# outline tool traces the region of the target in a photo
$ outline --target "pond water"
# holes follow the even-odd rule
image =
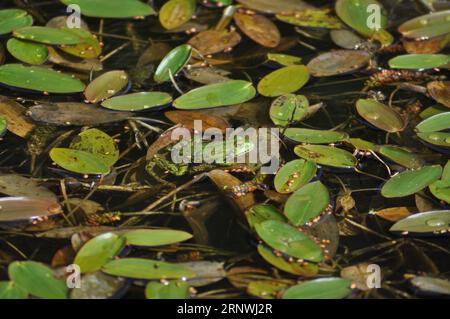
[[[187,43],[200,30],[216,27],[224,12],[224,6],[196,4],[195,10],[189,11],[196,1],[179,1],[193,28],[166,31],[155,14],[140,18],[103,18],[100,13],[84,15],[81,0],[82,18],[94,37],[87,50],[89,55],[98,39],[101,53],[85,61],[67,51],[80,43],[60,45],[63,36],[19,28],[1,35],[0,65],[0,119],[5,118],[8,126],[0,142],[0,208],[0,298],[16,297],[61,298],[121,297],[126,298],[274,298],[315,298],[318,291],[328,291],[330,298],[409,298],[450,295],[449,268],[450,245],[448,240],[450,172],[448,136],[437,146],[419,134],[449,134],[448,116],[437,122],[439,132],[420,129],[419,123],[434,116],[448,114],[448,84],[450,17],[448,2],[439,0],[435,10],[445,10],[447,29],[439,32],[439,45],[423,44],[434,52],[422,52],[418,46],[405,52],[407,37],[397,29],[408,20],[430,13],[429,1],[382,1],[387,22],[383,30],[392,33],[392,40],[382,46],[374,39],[382,33],[369,36],[351,30],[358,21],[358,10],[348,22],[344,11],[376,1],[308,1],[317,8],[330,8],[308,19],[303,15],[301,27],[286,22],[252,5],[267,5],[267,1],[245,1],[237,13],[252,18],[255,14],[275,25],[251,25],[244,29],[236,19],[227,22],[241,35],[236,46],[211,55],[192,44],[194,51],[170,60],[169,51]],[[286,164],[295,161],[308,162],[315,171],[297,190],[284,192],[277,188],[275,175],[259,174],[260,163],[239,165],[207,164],[174,165],[163,133],[177,124],[189,126],[193,117],[213,127],[276,128],[272,104],[280,95],[295,100],[294,92],[309,102],[309,108],[295,102],[283,104],[286,125],[280,125],[280,161],[286,184],[307,173],[305,166],[289,171]],[[112,97],[139,92],[166,92],[171,100],[127,115],[98,106]],[[17,1],[1,1],[0,10],[14,8],[25,10],[34,20],[34,26],[45,26],[52,18],[65,15],[67,1]],[[268,54],[284,54],[302,59],[293,65],[307,65],[307,82],[292,91],[286,88],[296,85],[298,73],[288,72],[268,82],[282,93],[266,94],[258,83],[269,74],[286,67],[268,59]],[[226,102],[242,93],[225,86],[219,91],[192,98],[181,108],[182,101],[171,102],[189,91],[212,83],[218,81],[242,80],[257,88],[252,96],[238,104]],[[347,47],[342,60],[335,53],[341,49],[330,35],[330,29],[313,27],[316,22],[336,23],[347,32],[341,40],[359,39],[358,56]],[[34,66],[35,71],[13,69],[9,74],[3,66],[19,63],[29,68],[29,58],[39,58],[32,50],[42,50],[51,57]],[[36,287],[42,265],[63,288],[44,291]],[[80,265],[82,288],[66,289],[67,265]],[[281,36],[275,48],[257,44],[247,34],[270,38],[273,27]],[[409,62],[413,67],[396,69],[392,58],[415,53],[424,54]],[[158,83],[153,77],[163,58],[174,73]],[[51,69],[73,76],[68,78],[32,78],[34,74]],[[317,64],[320,72],[331,72],[332,76],[318,76],[309,62],[327,51],[333,54]],[[437,80],[445,86],[440,99],[428,91],[426,85]],[[159,12],[167,1],[136,1]],[[195,82],[192,75],[198,69],[217,72]],[[118,104],[131,112],[144,103],[129,100]],[[99,82],[99,76],[113,70],[124,70],[126,75],[114,76]],[[397,224],[414,215],[423,218],[415,224]],[[210,103],[221,102],[214,108],[195,107],[205,99]],[[71,105],[72,114],[63,113],[61,103],[88,103]],[[309,296],[301,288],[306,281],[314,286]],[[335,2],[344,2],[342,12],[335,13]],[[342,137],[327,139],[326,134],[340,131]],[[176,21],[174,12],[166,8],[170,22]],[[69,79],[78,79],[84,87],[79,89]],[[55,63],[56,50],[66,61]],[[205,46],[209,49],[216,45],[214,36]],[[368,265],[380,266],[380,273],[371,271]],[[26,44],[23,48],[9,39],[18,39]],[[435,65],[438,53],[446,63]],[[292,121],[297,112],[305,112],[298,121]],[[302,1],[285,1],[288,8]],[[76,89],[61,95],[59,90],[70,90],[72,84]],[[421,67],[426,59],[433,67]],[[109,113],[90,113],[90,108]],[[335,150],[345,151],[343,160]],[[355,160],[355,165],[338,163]],[[102,63],[102,70],[90,70]],[[181,111],[170,117],[167,111]],[[367,283],[381,283],[376,289]],[[63,149],[58,157],[54,149]],[[20,20],[27,29],[31,24]],[[167,232],[152,233],[157,228]],[[122,2],[109,0],[112,5]]]

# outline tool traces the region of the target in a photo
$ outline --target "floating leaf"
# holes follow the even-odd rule
[[[444,279],[436,278],[421,276],[415,276],[411,281],[412,285],[421,291],[419,292],[429,295],[429,294],[446,295],[450,295],[450,281]]]
[[[277,125],[286,126],[293,122],[299,122],[305,118],[308,114],[309,102],[307,98],[302,95],[287,94],[281,96],[274,100],[271,106],[270,111],[270,116],[272,121]]]
[[[271,0],[239,0],[237,1],[247,8],[254,10],[259,11],[270,14],[283,13],[289,13],[298,11],[307,8],[312,7],[305,2],[297,0],[279,0],[275,1]]]
[[[195,14],[196,4],[195,0],[168,0],[161,8],[159,14],[159,20],[161,24],[164,28],[169,30],[178,28],[190,20],[193,15]]]
[[[350,30],[344,29],[342,30],[331,30],[330,32],[330,36],[333,42],[338,46],[344,49],[352,50],[357,48],[365,41],[355,33]]]
[[[91,17],[106,18],[128,18],[144,16],[155,15],[156,13],[152,7],[138,0],[59,0],[64,4],[68,6],[73,4],[79,6],[83,15]]]
[[[345,297],[350,294],[351,290],[350,286],[352,281],[346,279],[338,278],[322,278],[305,282],[295,286],[291,287],[285,291],[282,298],[285,299],[341,299]]]
[[[322,130],[309,129],[301,128],[288,128],[284,131],[284,135],[291,140],[299,143],[320,144],[329,144],[338,142],[346,140],[348,137],[347,133],[342,132]]]
[[[94,174],[96,175],[101,174],[108,174],[110,171],[110,167],[106,165],[103,161],[90,153],[84,151],[76,150],[65,148],[53,148],[49,154],[51,158],[56,164],[69,171],[81,174],[87,174],[85,175]]]
[[[192,46],[184,44],[177,47],[170,51],[164,58],[159,65],[156,71],[155,70],[154,80],[159,83],[169,81],[171,75],[174,77],[184,68],[191,58],[192,54]]]
[[[277,14],[276,17],[280,21],[302,27],[324,28],[333,29],[340,29],[344,27],[340,20],[334,16],[330,15],[330,10],[328,9],[311,8],[298,11],[289,15],[281,14]]]
[[[442,178],[444,179],[435,182],[429,186],[429,188],[432,194],[438,199],[450,204],[450,179],[446,179]]]
[[[336,50],[330,52],[324,53],[316,57],[309,62],[307,66],[310,73],[315,77],[325,77],[346,74],[357,71],[365,67],[369,64],[371,57],[368,52],[360,50]]]
[[[346,142],[352,145],[356,150],[363,151],[373,151],[375,150],[377,146],[373,143],[362,139],[356,138],[349,138]]]
[[[381,190],[381,194],[385,197],[390,198],[401,197],[405,197],[411,195],[420,191],[439,179],[442,173],[442,167],[439,165],[435,165],[433,166],[425,166],[416,170],[409,170],[398,174],[393,177],[386,182]]]
[[[71,149],[76,150],[83,151],[91,154],[95,157],[103,162],[106,167],[111,167],[118,161],[119,157],[119,151],[115,142],[112,137],[105,133],[97,129],[93,128],[82,132],[71,142],[70,147]]]
[[[0,200],[0,223],[7,224],[16,224],[14,223],[25,224],[44,219],[61,213],[62,211],[61,206],[53,200],[47,200],[34,198],[20,197],[2,197]]]
[[[404,36],[411,39],[424,39],[431,38],[447,34],[450,27],[450,10],[435,12],[425,15],[417,17],[402,24],[398,29],[400,33]]]
[[[254,97],[256,93],[256,91],[252,84],[252,83],[240,80],[232,80],[230,81],[208,85],[192,90],[178,98],[174,101],[173,106],[179,109],[199,109],[216,107],[232,105],[246,102]]]
[[[450,55],[440,54],[409,54],[407,55],[401,55],[396,57],[389,60],[389,66],[394,69],[430,69],[442,67],[450,63]]]
[[[190,129],[195,129],[195,121],[201,121],[203,131],[210,129],[218,129],[225,133],[226,129],[230,127],[230,125],[227,121],[220,117],[215,116],[193,111],[169,111],[165,112],[165,116],[171,121],[176,124],[180,124]]]
[[[415,214],[399,221],[391,227],[390,231],[397,232],[425,233],[444,232],[448,230],[450,226],[450,211],[435,211]]]
[[[47,27],[37,26],[30,26],[17,29],[13,32],[13,36],[19,39],[47,44],[52,45],[71,45],[78,44],[82,41],[78,36],[64,29],[51,28]]]
[[[209,55],[221,52],[225,50],[233,47],[237,45],[241,40],[241,36],[236,31],[216,30],[208,30],[201,32],[189,40],[188,43],[203,55]]]
[[[124,235],[127,245],[139,246],[148,247],[154,247],[174,244],[191,239],[192,235],[188,233],[181,231],[165,229],[157,229],[151,230],[144,229],[140,230],[136,230],[128,232]]]
[[[0,281],[0,300],[22,299],[27,299],[28,296],[28,292],[24,289],[22,288],[12,281]]]
[[[46,46],[38,43],[34,43],[12,38],[7,41],[7,48],[10,54],[20,61],[30,64],[37,65],[41,65],[47,60],[48,56],[48,51]]]
[[[209,67],[201,67],[199,68],[192,68],[184,70],[184,76],[188,79],[203,84],[212,84],[229,81],[231,79],[227,76],[231,73],[221,69]]]
[[[141,93],[136,93],[114,97],[102,102],[102,106],[109,109],[119,111],[138,111],[161,107],[162,106],[167,105],[172,102],[172,97],[168,94],[164,92],[139,92]]]
[[[369,6],[377,6],[377,8],[383,9],[382,4],[375,0],[337,0],[335,5],[335,9],[338,16],[348,25],[359,33],[367,37],[371,37],[379,31],[374,25],[367,22],[372,20],[371,19],[372,10],[370,10]],[[387,19],[386,12],[382,9],[380,19],[380,25],[377,27],[382,29],[387,26]]]
[[[52,93],[75,93],[84,91],[85,86],[81,81],[68,75],[47,68],[31,66],[31,67],[24,66],[20,64],[7,64],[0,67],[0,83],[14,87],[36,91]]]
[[[63,28],[64,31],[71,33],[76,36],[80,39],[80,43],[76,45],[63,45],[59,48],[63,51],[73,56],[85,59],[91,59],[99,57],[102,52],[102,46],[96,36],[95,36],[87,30],[80,28]]]
[[[284,194],[288,194],[293,192],[305,185],[315,176],[317,171],[317,167],[315,163],[301,159],[297,159],[299,160],[294,160],[285,164],[277,173],[274,180],[274,185],[277,192]]]
[[[330,198],[328,190],[319,180],[318,182],[311,183],[304,186],[299,189],[290,196],[284,207],[284,213],[292,224],[296,226],[301,226],[314,219],[327,210],[330,203]]]
[[[274,97],[286,94],[295,92],[301,89],[308,81],[310,76],[307,68],[303,65],[293,65],[284,67],[269,74],[264,77],[258,84],[258,91],[261,95],[269,97]]]
[[[390,160],[403,166],[410,169],[418,169],[424,165],[424,160],[418,155],[404,148],[399,147],[395,146],[391,146],[385,145],[387,146],[381,146],[377,148],[377,152]]]
[[[129,77],[125,71],[110,71],[103,74],[92,81],[86,88],[84,92],[86,99],[91,103],[96,103],[100,102],[117,94],[121,91],[124,90],[129,83]]]
[[[98,236],[90,240],[81,247],[75,258],[74,263],[79,266],[82,273],[94,272],[102,268],[107,263],[120,253],[120,252],[125,246],[126,241],[124,238],[112,233],[107,233]]]
[[[428,133],[419,133],[417,134],[419,138],[428,143],[432,145],[444,147],[450,147],[450,133],[444,132],[432,132]]]
[[[275,220],[285,222],[286,218],[279,212],[277,208],[271,205],[267,204],[259,204],[255,205],[245,212],[246,217],[250,227],[255,228],[256,225],[267,220]]]
[[[434,99],[438,102],[447,107],[450,108],[450,81],[434,81],[427,84],[427,88],[429,93],[432,97]]]
[[[323,258],[322,249],[307,235],[290,225],[279,221],[269,220],[255,225],[256,232],[261,239],[273,248],[293,257],[314,262],[321,262]]]
[[[68,289],[65,281],[58,280],[54,277],[52,269],[41,263],[30,261],[17,261],[10,264],[8,270],[9,276],[12,281],[35,297],[47,299],[67,299]]]
[[[80,284],[80,288],[72,289],[70,295],[70,299],[107,299],[116,298],[118,293],[127,289],[124,289],[128,286],[126,280],[120,278],[109,276],[101,272],[97,271],[92,273],[85,274],[81,277]]]
[[[262,15],[254,14],[249,14],[238,12],[236,12],[233,17],[236,24],[241,30],[244,33],[251,39],[257,43],[265,47],[272,48],[277,47],[280,43],[281,39],[281,35],[279,31],[277,26],[270,20]]]
[[[275,299],[279,292],[283,290],[290,285],[280,280],[275,282],[275,280],[271,281],[265,280],[267,281],[253,281],[248,284],[247,291],[250,295],[265,299]]]
[[[268,53],[267,56],[268,60],[271,61],[275,62],[283,66],[297,65],[301,64],[303,58],[299,57],[290,55],[273,53]]]
[[[176,279],[186,277],[188,278],[193,276],[193,273],[189,270],[182,266],[154,260],[134,258],[122,258],[124,259],[119,259],[108,262],[102,269],[103,272],[115,276],[138,279],[146,279],[150,280],[155,279],[159,280],[164,279]]]
[[[188,283],[184,281],[170,281],[166,283],[152,282],[148,283],[145,289],[145,295],[147,299],[187,299],[189,295],[189,288],[190,288]]]
[[[310,161],[323,165],[328,166],[342,168],[352,168],[357,165],[357,161],[355,157],[350,153],[344,150],[337,148],[329,146],[315,145],[299,145],[295,147],[294,151],[298,156]]]
[[[421,133],[428,133],[441,131],[445,130],[450,129],[450,112],[446,112],[444,113],[440,113],[436,115],[430,117],[426,119],[420,123],[416,126],[416,130]]]
[[[288,273],[305,277],[310,277],[315,276],[318,272],[318,267],[316,264],[307,262],[300,263],[296,261],[288,261],[283,257],[275,255],[270,249],[260,244],[258,247],[258,252],[262,258],[272,265]]]
[[[100,71],[104,68],[102,62],[98,59],[81,59],[70,55],[52,47],[48,47],[48,60],[52,63],[68,68],[84,71]]]
[[[409,216],[414,213],[414,209],[412,209],[408,207],[391,207],[393,208],[388,208],[374,212],[372,213],[375,215],[384,219],[392,222],[396,222]]]
[[[6,119],[1,116],[0,117],[0,136],[2,136],[5,132],[7,129],[7,123]]]
[[[390,133],[401,132],[405,127],[405,123],[402,117],[395,111],[391,108],[375,100],[369,99],[359,99],[356,104],[356,108],[360,116],[364,118],[367,122],[380,129]]]
[[[133,114],[128,112],[118,112],[110,111],[88,104],[68,102],[61,103],[36,105],[29,108],[27,114],[36,121],[63,126],[70,126],[74,125],[79,126],[92,126],[117,122],[120,122],[132,117]]]
[[[33,24],[33,20],[32,16],[28,14],[25,10],[17,9],[5,9],[0,11],[0,35],[6,34],[20,28],[30,26]]]

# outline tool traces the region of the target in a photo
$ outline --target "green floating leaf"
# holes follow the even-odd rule
[[[36,297],[46,299],[66,299],[68,294],[68,288],[65,281],[56,279],[53,274],[52,269],[41,263],[30,261],[21,262],[17,261],[10,264],[8,270],[9,276],[12,281],[20,287],[27,291],[30,294]]]
[[[340,29],[344,27],[340,20],[336,17],[330,14],[330,9],[310,8],[312,9],[305,9],[288,15],[284,14],[277,14],[276,18],[281,21],[287,23],[302,27],[321,28],[336,29]]]
[[[349,138],[346,142],[352,145],[356,150],[363,151],[373,151],[375,150],[377,146],[373,143],[362,139],[356,138]]]
[[[80,80],[65,74],[47,68],[31,66],[31,67],[24,66],[20,64],[7,64],[0,67],[0,83],[13,87],[49,93],[76,93],[84,91],[85,85]]]
[[[447,231],[450,226],[450,210],[444,210],[442,211],[435,211],[415,214],[401,220],[395,224],[391,227],[390,231],[397,232],[425,233],[429,233]]]
[[[61,0],[62,3],[68,6],[73,4],[79,6],[83,15],[91,17],[106,18],[130,18],[144,16],[155,15],[156,13],[152,7],[138,0]]]
[[[419,133],[417,134],[419,138],[428,143],[437,146],[446,147],[450,147],[450,133],[446,132],[432,132],[428,133]]]
[[[393,177],[386,182],[382,188],[381,193],[384,197],[388,198],[405,197],[416,193],[420,191],[439,179],[442,173],[442,167],[439,165],[432,166],[425,166],[416,170],[409,170],[398,174]]]
[[[389,67],[396,69],[430,69],[442,67],[450,63],[450,55],[442,54],[409,54],[405,55],[398,56],[389,60]]]
[[[85,244],[81,248],[75,257],[74,264],[77,264],[80,268],[82,273],[94,272],[100,269],[114,257],[118,255],[125,246],[125,240],[124,238],[112,233],[105,233],[90,240]]]
[[[17,29],[24,27],[30,26],[33,24],[33,20],[32,16],[28,14],[25,10],[17,9],[5,9],[0,11],[0,35],[7,34]]]
[[[321,215],[325,211],[330,203],[330,198],[328,189],[319,181],[303,186],[290,196],[285,205],[284,209],[284,213],[292,224],[296,226],[301,226]]]
[[[125,258],[121,259],[115,260],[109,262],[103,266],[102,271],[110,275],[123,277],[137,279],[146,279],[151,280],[155,279],[159,280],[164,279],[176,279],[193,277],[194,274],[189,270],[182,266],[154,260],[135,258]]]
[[[274,280],[270,281],[265,279],[264,281],[252,281],[248,284],[247,291],[250,295],[265,299],[275,299],[280,291],[285,289],[290,285],[280,280],[278,281]]]
[[[449,159],[443,170],[442,179],[443,180],[450,180],[450,161]]]
[[[359,33],[367,37],[371,37],[378,32],[374,23],[367,23],[373,19],[371,16],[373,14],[373,10],[369,10],[369,6],[376,6],[381,9],[380,24],[381,30],[387,26],[387,16],[385,12],[381,3],[375,0],[337,0],[335,5],[335,9],[337,14],[346,24]]]
[[[255,229],[259,237],[271,247],[284,253],[289,256],[313,262],[321,262],[323,258],[323,253],[321,247],[312,239],[306,234],[288,224],[274,220],[269,220],[255,225]]]
[[[178,98],[174,101],[173,106],[178,109],[191,109],[191,110],[233,105],[243,103],[255,97],[256,91],[251,82],[240,80],[232,80],[230,81],[208,85],[192,90]]]
[[[4,134],[7,129],[7,123],[6,119],[1,116],[0,117],[0,136]]]
[[[352,168],[356,167],[357,163],[357,159],[350,153],[344,150],[335,147],[319,145],[299,145],[295,147],[294,152],[300,157],[318,164],[328,166],[340,168]]]
[[[428,133],[441,131],[450,129],[450,112],[446,112],[444,113],[440,113],[430,117],[426,119],[420,123],[416,126],[416,130],[421,133]]]
[[[0,281],[0,300],[22,299],[27,299],[28,296],[28,292],[24,289],[22,288],[12,281]]]
[[[110,71],[103,74],[98,77],[91,82],[85,89],[84,94],[87,100],[91,103],[97,103],[109,98],[117,94],[125,88],[129,83],[129,79],[128,74],[124,71],[116,70],[118,71]]]
[[[277,173],[274,180],[274,185],[277,192],[284,194],[288,194],[294,192],[300,188],[305,185],[315,177],[317,172],[317,165],[313,162],[302,159],[298,159],[289,162],[284,165]]]
[[[285,299],[340,299],[344,298],[350,294],[351,290],[351,281],[346,279],[338,278],[323,278],[309,281],[308,281],[298,285],[291,287],[285,291],[282,298]]]
[[[168,104],[172,102],[172,97],[168,93],[162,92],[140,92],[111,98],[102,102],[102,106],[108,109],[119,111],[137,111],[148,110],[153,108],[157,108]]]
[[[279,269],[288,273],[305,277],[310,277],[315,276],[318,272],[318,268],[317,264],[306,262],[300,263],[297,261],[287,261],[284,257],[275,255],[272,250],[265,246],[260,244],[257,249],[262,258],[275,267]]]
[[[433,116],[441,113],[448,112],[448,108],[439,104],[437,104],[426,108],[419,114],[420,118],[424,120]]]
[[[49,153],[50,157],[56,164],[69,171],[81,174],[92,174],[96,175],[100,174],[104,175],[109,173],[110,167],[106,165],[102,160],[87,152],[65,148],[54,148]]]
[[[145,293],[146,299],[187,299],[189,295],[189,288],[190,288],[188,283],[184,281],[170,281],[166,283],[152,282],[148,283],[145,289]]]
[[[401,132],[405,127],[405,123],[402,117],[395,111],[391,108],[375,100],[369,99],[359,99],[356,104],[356,108],[360,116],[364,118],[367,122],[380,129],[390,133]]]
[[[435,182],[428,187],[433,195],[434,196],[440,200],[450,204],[450,179],[448,179],[442,178],[444,179]]]
[[[293,122],[299,122],[303,119],[308,115],[309,102],[307,98],[302,95],[287,94],[281,96],[274,100],[271,106],[270,111],[270,116],[272,121],[277,125],[282,126],[286,126]]]
[[[284,54],[272,53],[268,53],[266,58],[270,61],[272,61],[284,66],[297,65],[301,64],[302,60],[302,58],[300,57]]]
[[[299,90],[308,82],[310,77],[309,72],[307,67],[303,65],[291,65],[272,72],[264,77],[258,84],[258,91],[261,95],[269,97],[276,97],[281,95],[295,92]]]
[[[82,132],[71,142],[70,149],[82,151],[92,154],[96,158],[102,162],[108,167],[112,167],[119,159],[119,151],[115,142],[112,137],[105,133],[97,129],[93,128]]]
[[[29,27],[25,27],[18,29],[13,32],[13,36],[20,39],[24,40],[37,42],[52,45],[70,45],[79,44],[82,40],[76,35],[63,29],[52,28],[48,27],[36,26],[31,26]]]
[[[390,160],[407,168],[412,169],[418,169],[424,165],[424,160],[418,155],[406,149],[399,147],[395,146],[391,146],[385,145],[387,146],[383,146],[377,147],[377,152]]]
[[[42,44],[24,41],[18,39],[12,38],[8,40],[7,45],[8,52],[17,59],[23,62],[34,65],[41,65],[47,60],[48,56],[48,50],[46,46]]]
[[[196,5],[196,0],[169,0],[162,6],[159,12],[159,20],[161,24],[164,28],[169,30],[177,28],[188,22],[195,13]]]
[[[183,231],[164,229],[144,229],[140,230],[136,230],[128,232],[124,235],[127,245],[141,246],[146,247],[154,247],[174,244],[191,239],[192,235],[188,233]]]
[[[320,130],[309,129],[301,128],[287,128],[284,133],[285,136],[291,140],[299,143],[320,144],[329,144],[338,142],[346,140],[349,137],[347,133],[334,131]]]
[[[276,220],[282,222],[286,222],[286,218],[279,212],[277,208],[272,205],[268,204],[258,204],[253,206],[248,210],[247,210],[245,214],[250,227],[255,228],[255,224],[256,225],[267,220]]]
[[[85,59],[93,59],[99,57],[102,52],[102,46],[99,41],[97,37],[87,30],[80,28],[63,28],[64,31],[71,33],[76,36],[80,39],[80,43],[75,45],[64,45],[60,47],[61,50],[73,56]]]
[[[411,39],[423,39],[432,38],[447,34],[450,29],[450,10],[446,10],[444,11],[440,11],[417,17],[402,24],[399,28],[399,32],[404,36]]]
[[[158,67],[155,72],[154,81],[158,83],[169,81],[171,80],[170,78],[171,74],[174,77],[184,68],[191,58],[192,54],[192,46],[185,44],[177,47],[170,51],[164,58],[160,63]]]

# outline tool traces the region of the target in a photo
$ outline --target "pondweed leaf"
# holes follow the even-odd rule
[[[81,14],[91,17],[106,18],[130,18],[144,16],[155,15],[156,13],[152,7],[139,0],[59,0],[66,5],[78,5],[81,10]]]
[[[146,247],[154,247],[174,244],[191,239],[192,235],[188,233],[182,231],[166,229],[144,229],[140,230],[136,230],[128,232],[124,235],[127,245],[139,246]]]
[[[439,179],[442,173],[442,167],[439,165],[434,165],[432,166],[424,166],[418,169],[405,171],[394,176],[386,182],[382,188],[381,193],[383,196],[388,198],[405,197],[416,193],[420,191]]]
[[[336,51],[327,52],[319,55],[310,61],[307,65],[307,67],[312,76],[317,77],[326,77],[340,75],[355,72],[365,67],[369,64],[371,57],[368,52],[361,50],[334,50]]]
[[[228,49],[232,48],[241,42],[241,37],[239,33],[233,30],[229,31],[225,30],[207,30],[201,32],[193,37],[188,41],[188,44],[195,48],[199,53],[205,56],[222,52]]]
[[[269,220],[275,220],[283,222],[286,222],[286,218],[279,212],[277,208],[272,205],[268,204],[259,204],[255,205],[245,212],[246,217],[250,227],[255,228],[256,225],[262,222]]]
[[[270,117],[274,124],[281,126],[286,126],[293,122],[299,122],[305,118],[308,114],[309,102],[305,96],[301,95],[290,94],[286,94],[281,96],[274,100],[271,106],[270,111]]]
[[[73,33],[64,29],[51,28],[47,27],[37,26],[30,26],[17,29],[13,32],[13,36],[20,39],[24,40],[37,42],[45,44],[54,45],[73,45],[78,44],[82,41],[80,37]]]
[[[413,39],[418,39],[431,38],[447,34],[450,27],[450,10],[444,10],[417,17],[403,23],[398,29],[405,37]]]
[[[284,135],[289,139],[293,141],[298,143],[319,144],[328,144],[335,143],[346,140],[349,137],[347,133],[341,132],[324,130],[320,130],[301,128],[288,128],[284,131]]]
[[[261,95],[269,97],[276,97],[284,94],[293,93],[301,89],[308,81],[310,77],[308,69],[303,65],[291,65],[272,72],[264,77],[258,84],[258,91]]]
[[[112,233],[105,233],[90,240],[81,247],[75,258],[74,263],[78,265],[82,273],[94,272],[102,268],[101,267],[111,260],[125,247],[126,241],[124,238]]]
[[[119,70],[115,71],[110,71],[103,74],[93,80],[85,89],[84,94],[87,100],[91,103],[97,103],[109,98],[117,94],[126,88],[129,83],[129,79],[128,74],[124,71]]]
[[[322,278],[305,282],[295,286],[291,287],[284,292],[282,298],[285,299],[340,299],[344,298],[350,294],[351,290],[351,281],[346,279],[338,278]]]
[[[330,14],[330,10],[328,9],[310,8],[312,9],[306,9],[290,14],[277,14],[276,17],[280,21],[302,27],[319,28],[338,29],[342,29],[344,26],[338,18]]]
[[[8,124],[7,123],[6,119],[4,117],[0,116],[0,136],[2,136],[5,132],[7,129]]]
[[[428,133],[417,133],[417,136],[422,140],[432,145],[440,147],[449,148],[450,146],[450,133],[446,132],[432,132]],[[437,148],[438,152],[441,149]]]
[[[22,299],[27,299],[28,296],[28,292],[23,288],[17,285],[15,282],[11,281],[0,281],[0,300]]]
[[[163,106],[167,105],[172,102],[172,97],[168,93],[162,92],[141,92],[135,93],[114,97],[106,100],[101,103],[102,106],[108,109],[118,111],[138,111],[149,110]]]
[[[450,112],[443,112],[445,113],[440,113],[430,117],[421,122],[416,126],[416,130],[421,133],[428,133],[442,131],[450,129]]]
[[[170,281],[166,283],[154,282],[149,282],[145,289],[145,295],[147,299],[187,299],[189,295],[189,289],[190,287],[188,282],[182,281]]]
[[[283,66],[296,65],[300,65],[302,61],[302,58],[300,57],[290,55],[275,53],[268,53],[267,56],[267,60],[275,62]]]
[[[282,166],[275,176],[274,182],[274,186],[277,192],[284,194],[288,194],[294,192],[300,188],[305,185],[316,176],[317,169],[317,165],[313,162],[302,159],[298,159],[289,162]]]
[[[81,92],[85,89],[85,85],[79,80],[71,76],[47,68],[32,66],[28,67],[20,64],[7,64],[0,67],[0,83],[8,86],[42,92],[53,93],[76,93]]]
[[[6,34],[23,27],[31,26],[33,23],[33,19],[31,15],[29,15],[27,11],[19,9],[8,9],[0,10],[0,35]]]
[[[68,288],[65,281],[56,279],[53,274],[53,271],[47,266],[41,263],[30,261],[17,261],[10,264],[8,270],[9,276],[12,281],[32,295],[39,298],[48,299],[66,299],[68,294]]]
[[[155,72],[154,81],[159,83],[163,82],[170,81],[170,76],[174,77],[184,68],[191,58],[192,54],[192,46],[184,44],[175,48],[168,53],[160,63],[158,67]]]
[[[8,52],[17,59],[22,62],[29,64],[36,65],[40,65],[44,63],[48,57],[48,50],[46,46],[41,44],[12,38],[8,40],[7,45]]]
[[[246,102],[254,97],[256,93],[256,91],[252,84],[252,83],[241,80],[232,80],[230,81],[208,85],[192,90],[176,99],[173,104],[174,107],[178,109],[189,109],[191,110],[209,108],[232,105]]]
[[[284,213],[292,224],[296,226],[301,226],[311,221],[327,210],[330,200],[330,196],[327,188],[319,181],[303,186],[292,194],[287,201],[284,208]]]
[[[278,281],[274,280],[271,281],[267,280],[263,280],[259,281],[252,281],[248,284],[247,291],[250,295],[255,296],[259,298],[266,299],[275,299],[279,292],[283,290],[289,286],[289,284],[281,280]]]
[[[80,38],[80,43],[73,45],[64,45],[60,46],[61,50],[73,56],[85,59],[91,59],[99,57],[102,52],[102,46],[99,41],[98,38],[88,31],[81,28],[70,28],[64,27],[63,30],[70,33]]]
[[[430,191],[433,195],[434,196],[440,200],[450,204],[450,179],[446,179],[442,178],[444,179],[435,182],[429,186]]]
[[[90,153],[83,151],[66,148],[53,148],[49,154],[51,158],[56,164],[69,171],[81,174],[85,174],[88,175],[92,174],[97,175],[102,174],[108,174],[110,170],[110,167],[106,165],[103,161],[94,155]]]
[[[170,263],[153,260],[136,258],[124,258],[122,259],[112,260],[102,267],[102,271],[110,275],[128,278],[154,280],[188,278],[195,276],[191,271],[184,267],[179,265]]]
[[[398,132],[404,130],[405,126],[406,126],[403,118],[396,111],[389,107],[375,100],[369,99],[359,99],[356,104],[356,108],[359,115],[372,125],[378,128],[387,132],[392,133]]]
[[[259,237],[271,247],[284,253],[289,256],[313,262],[321,262],[323,258],[323,253],[321,247],[308,235],[302,232],[289,224],[274,220],[269,220],[255,225],[255,229]]]
[[[443,210],[441,211],[436,211],[414,214],[406,218],[399,221],[390,228],[390,231],[397,232],[426,233],[441,232],[445,232],[449,229],[450,225],[450,210]]]
[[[236,24],[240,29],[244,33],[251,39],[257,43],[265,47],[272,48],[277,47],[280,43],[281,39],[281,35],[279,30],[277,26],[269,19],[261,15],[255,14],[247,14],[239,12],[236,12],[233,17]]]
[[[238,0],[237,2],[243,5],[247,8],[257,11],[259,11],[270,14],[283,13],[290,13],[302,10],[303,9],[312,7],[304,1],[292,0],[280,0],[276,1],[268,0]]]
[[[394,69],[419,69],[417,70],[426,69],[431,69],[436,68],[443,67],[450,63],[450,55],[442,54],[409,54],[407,55],[401,55],[396,57],[389,60],[389,66]]]
[[[434,82],[429,82],[427,85],[428,92],[431,96],[435,100],[448,108],[450,108],[450,81],[432,81]]]
[[[178,28],[190,20],[195,13],[196,5],[196,0],[169,0],[162,6],[159,12],[159,20],[161,24],[164,28],[169,30]]]
[[[349,152],[335,147],[319,145],[299,145],[295,147],[294,151],[298,156],[310,161],[314,162],[318,164],[328,166],[340,168],[352,168],[356,167],[357,163],[357,159]]]
[[[381,146],[377,147],[376,151],[380,154],[388,159],[409,169],[417,169],[423,166],[425,162],[419,155],[407,149],[396,146],[384,145],[386,146]]]

